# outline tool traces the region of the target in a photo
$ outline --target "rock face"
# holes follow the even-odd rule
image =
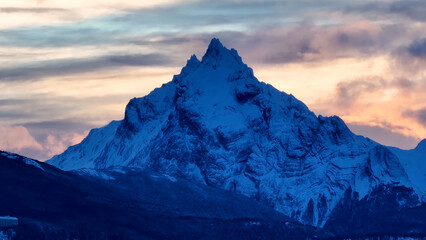
[[[49,163],[65,170],[84,168],[106,168],[111,166],[144,167],[172,176],[182,177],[197,182],[237,192],[253,198],[303,222],[318,226],[323,226],[334,208],[344,198],[346,190],[351,189],[361,199],[369,194],[372,189],[382,184],[392,186],[403,185],[411,187],[411,183],[397,157],[387,148],[361,136],[354,135],[340,118],[317,116],[296,98],[256,79],[251,68],[245,65],[235,49],[226,49],[218,39],[213,39],[201,61],[192,55],[179,75],[175,75],[172,81],[153,91],[147,96],[130,100],[126,108],[124,119],[91,131],[88,137],[79,144],[71,147],[62,154],[52,158]]]

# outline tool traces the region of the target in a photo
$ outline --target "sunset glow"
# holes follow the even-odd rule
[[[174,1],[93,1],[21,0],[0,3],[0,149],[15,152],[41,160],[48,159],[82,140],[92,128],[100,127],[113,120],[122,119],[127,102],[132,98],[144,96],[162,84],[171,81],[174,74],[178,74],[188,58],[195,53],[200,59],[212,37],[220,38],[225,47],[237,49],[244,62],[253,68],[256,78],[300,99],[317,115],[336,115],[341,117],[353,132],[364,135],[382,144],[408,149],[415,147],[426,135],[426,1],[384,1],[380,3],[368,0],[348,1]]]

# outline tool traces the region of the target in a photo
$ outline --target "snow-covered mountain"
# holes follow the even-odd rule
[[[317,116],[293,96],[279,91],[270,85],[258,81],[251,70],[242,60],[235,49],[226,49],[218,39],[213,39],[201,61],[192,55],[179,75],[175,75],[172,81],[153,91],[147,96],[130,100],[126,108],[124,120],[112,122],[103,128],[95,129],[79,144],[71,147],[62,154],[52,158],[48,163],[65,170],[84,168],[106,169],[111,166],[144,167],[172,176],[183,177],[192,181],[241,193],[273,207],[284,214],[294,217],[304,223],[323,226],[338,203],[343,200],[347,191],[357,192],[359,201],[381,186],[413,186],[397,156],[387,148],[361,136],[355,136],[338,116],[329,117]]]
[[[414,185],[417,189],[417,191],[420,191],[424,202],[426,202],[426,142],[426,138],[418,144],[416,148],[409,150],[404,150],[397,148],[393,147],[389,147],[392,152],[399,157],[401,163],[408,175],[409,179]]]

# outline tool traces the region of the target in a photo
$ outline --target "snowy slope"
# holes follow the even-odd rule
[[[409,178],[422,193],[423,199],[426,203],[426,138],[417,145],[417,147],[411,150],[403,150],[398,148],[392,147],[388,147],[394,154],[398,156],[402,165],[407,173]]]
[[[43,171],[45,171],[45,169],[40,165],[38,161],[34,160],[29,158],[23,157],[17,154],[3,151],[0,151],[0,156],[4,158],[16,160],[16,161],[20,161],[27,165],[29,165],[32,167],[38,168],[39,169]]]
[[[112,121],[107,125],[99,129],[92,129],[89,134],[90,137],[86,137],[80,144],[67,148],[67,152],[77,151],[81,153],[80,155],[72,154],[67,156],[67,161],[63,158],[59,158],[53,161],[48,161],[51,165],[60,166],[64,170],[76,169],[83,168],[92,168],[96,167],[94,163],[99,156],[99,155],[105,148],[108,143],[113,140],[116,131],[121,121]]]
[[[192,56],[179,75],[174,76],[172,81],[155,90],[145,97],[132,99],[126,107],[125,118],[119,122],[114,122],[105,127],[92,131],[83,142],[66,150],[63,154],[53,157],[49,163],[65,170],[91,167],[100,169],[114,166],[145,167],[172,176],[184,177],[193,181],[241,193],[273,207],[279,211],[296,218],[305,223],[322,226],[335,206],[343,197],[348,188],[358,192],[359,199],[367,196],[374,187],[383,184],[412,186],[397,157],[387,148],[363,137],[354,135],[340,118],[316,116],[301,102],[294,97],[256,79],[251,68],[244,64],[236,50],[225,48],[218,39],[213,39],[201,61]]]
[[[322,236],[321,232],[293,221],[272,209],[244,196],[204,185],[191,182],[181,178],[175,178],[143,169],[119,167],[104,170],[72,171],[63,171],[45,163],[32,160],[30,164],[25,163],[28,158],[14,154],[0,151],[0,216],[13,216],[18,218],[20,224],[14,229],[16,236],[12,239],[187,239],[274,239],[278,236],[288,239],[310,239],[314,236]]]

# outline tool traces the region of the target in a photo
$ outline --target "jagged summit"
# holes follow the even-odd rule
[[[223,52],[227,51],[229,49],[226,49],[220,41],[219,39],[215,38],[213,38],[210,43],[204,56],[202,62],[205,62],[207,59],[212,58],[220,58]]]
[[[194,53],[187,62],[187,65],[185,66],[199,66],[200,62],[201,63],[198,59]]]
[[[230,49],[230,50],[223,46],[219,39],[213,38],[210,43],[206,52],[202,59],[201,63],[205,65],[209,65],[215,69],[219,66],[234,67],[243,66],[245,65],[235,49]]]
[[[279,211],[296,218],[305,223],[321,226],[325,223],[336,205],[348,190],[356,192],[360,198],[367,196],[373,189],[381,184],[409,184],[406,174],[396,157],[384,147],[363,137],[354,135],[338,117],[318,117],[296,98],[257,80],[250,68],[243,63],[236,50],[224,47],[218,39],[213,38],[201,62],[193,55],[179,75],[175,75],[172,81],[153,91],[145,97],[132,99],[126,107],[124,119],[92,131],[81,143],[66,150],[63,154],[53,157],[49,163],[66,170],[82,168],[107,168],[111,166],[134,166],[147,168],[173,176],[183,177],[190,180],[240,193],[270,205]]]
[[[185,85],[189,82],[204,82],[206,83],[204,87],[215,87],[210,84],[213,83],[217,84],[221,80],[226,80],[229,75],[230,80],[234,79],[242,79],[258,81],[253,74],[253,70],[243,63],[242,58],[240,57],[235,49],[226,49],[218,38],[213,38],[210,43],[206,52],[202,58],[201,63],[195,55],[193,55],[188,59],[187,63],[182,69],[180,75],[175,75],[173,81]],[[214,75],[216,78],[207,78],[206,75]],[[185,79],[185,82],[180,82],[181,79]],[[211,71],[215,73],[207,73]]]

